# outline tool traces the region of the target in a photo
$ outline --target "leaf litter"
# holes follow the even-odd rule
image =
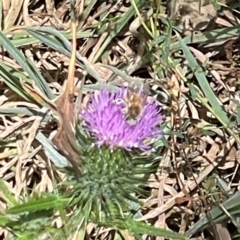
[[[229,192],[239,192],[239,141],[237,137],[240,116],[239,107],[239,44],[238,33],[235,29],[239,23],[239,15],[237,3],[233,1],[214,3],[199,1],[175,1],[159,4],[149,3],[149,10],[138,4],[141,15],[134,13],[128,21],[119,23],[119,19],[125,16],[131,5],[128,1],[106,2],[97,3],[93,1],[76,1],[77,32],[90,32],[92,37],[77,37],[76,49],[86,60],[89,66],[101,76],[102,82],[98,82],[88,75],[86,79],[86,83],[83,88],[83,102],[86,101],[88,91],[100,88],[100,83],[121,86],[125,81],[145,84],[147,93],[155,95],[159,99],[165,93],[170,101],[161,103],[166,114],[166,122],[170,123],[172,132],[167,138],[167,144],[161,152],[159,167],[149,181],[150,195],[145,207],[139,220],[149,221],[160,227],[167,228],[183,233],[187,232],[193,226],[197,226],[201,229],[200,217],[226,201],[230,197]],[[27,82],[28,77],[19,64],[3,49],[0,63],[12,68],[11,72],[15,75],[14,68],[25,75],[24,79],[18,78],[23,90],[9,86],[1,74],[0,127],[0,160],[1,158],[0,175],[9,192],[19,201],[25,196],[27,188],[30,195],[54,191],[55,180],[53,176],[56,172],[63,180],[65,176],[58,170],[50,167],[51,163],[46,156],[44,149],[35,138],[39,130],[47,137],[51,139],[60,152],[67,157],[76,161],[79,157],[65,139],[74,138],[69,124],[61,124],[65,122],[72,123],[76,103],[70,96],[78,96],[84,69],[77,64],[71,63],[70,59],[62,53],[51,49],[44,44],[28,44],[26,39],[30,37],[24,29],[28,27],[50,26],[62,32],[71,32],[70,1],[56,1],[52,0],[42,1],[8,1],[2,0],[3,21],[1,25],[2,30],[24,55],[32,60],[47,81],[53,93],[58,97],[57,101],[48,100],[34,84]],[[220,106],[230,120],[228,126],[223,126],[215,112],[215,107],[210,104],[209,96],[204,95],[195,73],[190,68],[188,63],[189,59],[179,47],[179,41],[171,32],[170,43],[165,37],[166,23],[158,19],[169,17],[172,25],[177,29],[188,48],[202,70]],[[224,219],[214,228],[210,227],[193,234],[200,239],[221,239],[219,232],[224,232],[225,236],[237,234],[238,227],[231,221]],[[86,234],[90,238],[109,239],[113,238],[112,229],[98,229],[89,223]],[[29,116],[28,112],[23,113],[19,110],[23,106],[43,113],[43,115]],[[56,113],[63,120],[57,127],[55,121],[46,121],[43,116],[48,115],[56,117]],[[1,209],[6,209],[10,206],[7,195],[1,193]],[[31,103],[19,95],[19,91],[23,91],[29,96],[38,100]],[[218,184],[218,177],[228,186],[224,191]],[[133,238],[129,232],[121,232],[123,239]],[[109,37],[108,32],[113,31],[115,23],[118,32]],[[7,239],[10,233],[2,229],[1,234]],[[57,226],[63,226],[57,214],[55,220],[60,221]],[[9,113],[2,113],[1,109],[8,109]],[[74,65],[76,70],[68,71]],[[73,75],[67,79],[69,71]],[[154,38],[149,37],[149,30]],[[168,57],[163,57],[166,50]],[[103,23],[111,23],[109,27]],[[228,229],[236,229],[235,233]],[[14,108],[15,114],[10,113]],[[209,219],[210,224],[214,219]]]

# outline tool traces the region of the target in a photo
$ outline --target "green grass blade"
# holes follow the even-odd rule
[[[19,81],[19,79],[5,69],[3,65],[0,62],[0,75],[4,81],[7,86],[20,96],[26,100],[32,102],[33,100],[25,91],[22,87]]]
[[[43,116],[43,121],[48,121],[53,118],[52,117],[52,116],[44,114],[42,113],[44,112],[39,111],[39,109],[30,108],[26,107],[22,107],[6,108],[2,108],[1,106],[0,111],[0,115],[11,116],[21,115],[34,116]]]
[[[2,179],[0,179],[0,188],[7,201],[9,207],[12,207],[18,204],[18,203],[14,196],[9,190]]]
[[[98,0],[91,0],[88,4],[88,5],[81,15],[80,15],[79,19],[80,23],[79,24],[79,28],[81,28],[88,17],[90,13],[93,9]]]
[[[95,63],[98,59],[103,53],[108,45],[112,42],[112,40],[123,28],[129,21],[134,14],[135,12],[134,6],[130,6],[130,7],[117,22],[114,26],[114,30],[113,28],[104,42],[94,57],[92,62]],[[136,7],[137,5],[138,7],[142,0],[136,0],[135,3]]]
[[[64,207],[69,201],[68,199],[64,199],[57,196],[49,196],[49,197],[30,200],[26,203],[20,204],[9,209],[7,211],[8,214],[21,214],[27,212],[35,212],[37,211],[51,209]]]
[[[68,56],[70,56],[71,46],[70,42],[59,32],[49,27],[43,27],[39,28],[28,28],[27,31],[33,36],[38,39],[43,43],[57,51],[62,53]]]
[[[165,229],[157,228],[153,226],[147,224],[143,222],[139,222],[135,220],[128,218],[130,219],[126,219],[124,222],[116,220],[116,224],[114,219],[113,221],[113,225],[115,223],[118,227],[122,228],[122,227],[126,229],[132,233],[137,236],[141,236],[142,234],[146,234],[150,236],[161,236],[166,238],[169,239],[169,238],[174,239],[179,239],[177,240],[183,239],[181,240],[187,239],[186,236],[182,235],[183,234],[178,233]]]
[[[188,62],[188,64],[195,76],[200,86],[202,91],[207,99],[211,105],[216,117],[221,120],[221,122],[226,128],[229,123],[229,120],[226,113],[221,106],[219,101],[210,86],[208,80],[207,81],[205,74],[203,73],[204,69],[200,66],[199,65],[188,47],[180,36],[178,34],[178,38],[180,46],[181,47]]]
[[[24,56],[11,42],[1,31],[0,34],[0,43],[19,64],[27,73],[29,76],[35,83],[40,90],[50,99],[56,98],[55,97],[52,92],[42,75],[41,75],[39,71],[31,62],[32,61],[27,60]]]
[[[230,214],[232,216],[236,214],[238,215],[240,211],[240,192],[236,192],[236,193],[223,203],[222,205]],[[205,229],[211,224],[208,216],[202,216],[192,227],[192,228],[187,231],[186,234],[189,237],[201,230]],[[223,221],[228,218],[228,217],[221,208],[222,207],[218,206],[209,211],[210,216],[211,214],[211,219],[212,219],[214,223],[221,221]]]
[[[0,66],[2,66],[6,71],[7,72],[11,75],[19,79],[23,79],[24,80],[30,84],[32,83],[32,80],[21,71],[18,70],[10,66],[5,64],[2,62],[0,62]],[[20,80],[16,81],[19,82],[19,81]]]
[[[10,40],[16,48],[17,47],[28,46],[28,45],[40,43],[40,40],[30,36],[29,35],[27,31],[21,31],[24,32],[20,35],[16,37],[15,38],[15,34],[13,34],[13,38],[14,39]],[[92,32],[87,32],[89,31],[83,32],[79,32],[81,31],[77,32],[77,38],[86,38],[93,37],[93,36]],[[71,33],[68,33],[62,32],[63,36],[64,36],[68,39],[72,39],[72,37]]]
[[[31,34],[50,47],[66,55],[66,56],[70,56],[71,54],[71,43],[59,32],[49,27],[42,27],[40,28],[29,28],[28,30],[30,34]],[[79,65],[84,69],[86,70],[88,74],[89,74],[99,82],[103,82],[104,81],[94,69],[90,63],[78,53],[76,55],[76,60]],[[48,34],[48,37],[46,37],[46,34]]]
[[[239,26],[236,26],[232,27],[227,27],[201,33],[196,35],[186,36],[183,40],[185,44],[196,43],[202,43],[206,44],[209,43],[218,42],[234,38],[235,37],[239,37],[240,33],[240,29]],[[170,49],[171,50],[182,47],[179,41],[178,41],[171,44]]]

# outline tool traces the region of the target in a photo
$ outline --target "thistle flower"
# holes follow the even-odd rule
[[[116,92],[110,92],[106,88],[90,95],[90,100],[84,109],[79,112],[80,123],[76,125],[76,130],[75,134],[77,142],[75,148],[80,154],[79,168],[81,171],[81,175],[74,185],[73,193],[74,193],[79,202],[79,210],[84,216],[85,221],[91,218],[97,219],[101,218],[102,214],[106,217],[118,216],[127,211],[132,210],[128,202],[130,200],[138,203],[138,196],[145,194],[142,187],[146,185],[150,173],[154,172],[155,168],[154,165],[155,161],[150,154],[144,155],[132,150],[136,149],[142,151],[151,150],[151,144],[154,139],[158,139],[162,136],[162,132],[159,126],[163,118],[159,108],[155,99],[150,99],[146,98],[140,89],[136,94],[137,98],[135,99],[129,94],[129,88],[123,87]],[[137,100],[140,105],[140,110],[133,113],[138,116],[133,122],[128,119],[125,109],[128,101]]]
[[[118,92],[110,92],[106,89],[100,90],[100,92],[92,94],[89,102],[85,109],[80,112],[80,116],[83,120],[84,124],[87,129],[95,139],[95,143],[99,146],[106,145],[113,149],[117,147],[123,148],[129,151],[135,148],[142,150],[143,151],[148,150],[152,147],[148,143],[162,136],[162,130],[159,129],[159,125],[162,121],[163,118],[160,112],[160,110],[155,99],[149,99],[145,97],[143,93],[139,90],[139,97],[142,98],[141,110],[141,114],[134,124],[130,124],[127,120],[123,110],[126,104],[125,100],[129,89],[125,87],[121,87]],[[119,100],[122,100],[119,104]]]

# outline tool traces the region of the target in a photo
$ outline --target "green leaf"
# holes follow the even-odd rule
[[[49,196],[51,197],[42,198],[35,200],[29,200],[29,202],[18,205],[7,210],[6,212],[10,214],[20,214],[28,212],[36,212],[36,211],[49,209],[62,208],[66,206],[68,204],[69,200],[70,199],[59,198],[61,197],[55,196]]]
[[[128,229],[134,233],[135,234],[146,234],[152,236],[163,236],[164,238],[179,239],[186,239],[186,237],[181,234],[165,229],[157,228],[153,226],[147,225],[146,223],[134,221],[129,219],[126,223],[128,227]]]

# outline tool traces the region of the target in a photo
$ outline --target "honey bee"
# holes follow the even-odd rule
[[[122,110],[123,113],[128,124],[131,125],[135,125],[140,119],[142,115],[144,102],[145,100],[145,96],[140,96],[142,95],[133,90],[128,90],[124,98],[125,99],[116,99],[115,103],[116,102],[118,104],[124,103],[124,107]]]

